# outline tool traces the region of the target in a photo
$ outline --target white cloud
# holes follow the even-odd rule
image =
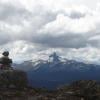
[[[100,44],[100,15],[99,13],[100,7],[99,3],[96,8],[95,6],[96,10],[90,7],[95,3],[94,0],[92,1],[87,1],[79,0],[75,1],[71,0],[70,2],[66,0],[14,0],[1,0],[0,3],[0,46],[1,50],[0,51],[2,51],[6,49],[10,51],[11,53],[11,57],[18,59],[20,58],[25,59],[33,58],[33,56],[38,59],[39,55],[43,56],[45,52],[49,54],[54,51],[60,52],[63,56],[63,52],[66,56],[67,57],[72,58],[80,60],[94,62],[98,62],[100,58],[100,52],[99,54]],[[93,3],[90,6],[89,2]]]

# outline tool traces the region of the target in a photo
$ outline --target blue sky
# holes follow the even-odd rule
[[[10,52],[10,57],[14,59],[14,61],[32,59],[36,60],[37,59],[47,59],[47,56],[51,53],[55,51],[60,55],[67,58],[86,62],[87,63],[100,63],[100,13],[99,15],[100,9],[100,1],[98,0],[47,0],[0,0],[0,50],[1,54],[4,50],[9,50]]]

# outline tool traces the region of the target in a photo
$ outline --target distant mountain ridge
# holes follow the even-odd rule
[[[91,64],[87,64],[82,62],[78,62],[74,60],[70,60],[63,58],[59,57],[55,52],[49,56],[49,59],[45,60],[39,60],[35,61],[29,60],[31,61],[26,61],[20,64],[16,64],[12,65],[15,66],[15,69],[18,69],[26,71],[28,75],[29,81],[32,86],[37,86],[50,88],[54,88],[60,85],[67,83],[69,83],[76,80],[88,79],[99,80],[100,72],[100,65]]]
[[[41,69],[42,65],[47,65],[48,68],[51,68],[52,66],[52,69],[58,66],[60,67],[56,69],[57,71],[59,69],[60,72],[62,68],[63,69],[66,68],[64,69],[77,70],[86,70],[87,69],[88,70],[92,68],[100,69],[100,65],[91,64],[87,64],[83,62],[79,62],[74,60],[69,60],[65,58],[60,58],[62,57],[58,56],[55,52],[48,57],[50,58],[46,60],[40,59],[35,61],[31,60],[25,61],[23,63],[19,64],[13,64],[14,68],[23,70],[27,71],[32,70],[37,70]]]

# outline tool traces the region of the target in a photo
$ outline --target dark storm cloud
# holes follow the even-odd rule
[[[45,46],[55,48],[76,48],[85,47],[87,44],[87,39],[85,38],[81,35],[75,35],[68,33],[70,34],[66,35],[55,37],[49,35],[41,36],[37,36],[37,37],[32,39],[32,42],[38,43]]]

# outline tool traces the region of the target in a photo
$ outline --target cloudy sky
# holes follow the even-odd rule
[[[12,57],[14,61],[20,61],[30,59],[36,59],[43,58],[45,59],[47,55],[55,51],[60,55],[67,58],[72,59],[78,60],[79,61],[83,61],[87,63],[96,63],[100,64],[100,1],[98,0],[0,0],[0,53],[1,53],[5,50],[9,50],[10,52],[10,57]]]

